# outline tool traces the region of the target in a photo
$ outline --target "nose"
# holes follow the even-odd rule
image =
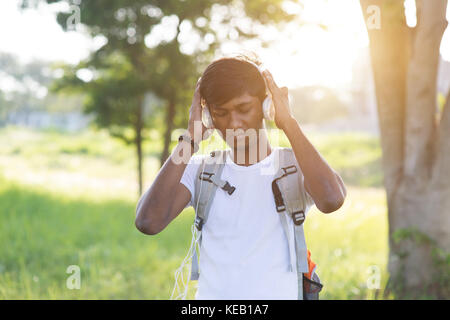
[[[238,112],[231,112],[230,119],[229,127],[234,130],[241,129],[245,130],[244,129],[243,126],[243,122],[241,117]]]

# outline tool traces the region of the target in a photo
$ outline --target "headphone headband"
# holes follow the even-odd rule
[[[240,54],[235,54],[230,56],[231,58],[235,58],[241,61],[246,62],[250,64],[251,64],[256,67],[261,74],[262,74],[262,72],[266,70],[266,68],[264,64],[262,63],[259,64],[261,65],[257,65],[254,61],[250,60],[247,56]]]

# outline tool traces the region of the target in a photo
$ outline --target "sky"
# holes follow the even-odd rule
[[[257,52],[280,86],[294,87],[308,85],[323,85],[333,87],[346,86],[352,79],[352,65],[359,53],[367,49],[368,40],[358,0],[325,1],[321,0],[304,0],[304,9],[301,16],[303,21],[311,22],[308,26],[299,27],[297,23],[289,24],[281,36],[275,28],[267,28],[263,30],[265,38],[277,40],[275,44],[263,49],[256,43],[251,41],[245,44],[246,48]],[[61,60],[75,64],[101,45],[101,39],[91,39],[76,31],[64,32],[55,20],[55,13],[59,5],[40,5],[38,9],[20,11],[17,7],[18,1],[0,1],[0,52],[14,53],[24,63],[36,58],[51,61]],[[447,29],[442,40],[441,51],[443,58],[450,61],[450,30]],[[240,48],[234,44],[229,43],[222,46],[223,54],[234,52]],[[407,0],[408,25],[413,22],[414,9],[411,5],[411,0]],[[161,28],[161,33],[167,35],[174,19],[167,19],[165,27]],[[323,23],[328,26],[328,31],[324,31],[314,24]],[[189,42],[192,46],[196,39],[188,40],[184,49],[189,52]],[[286,9],[296,12],[296,7],[291,5]],[[153,38],[148,38],[145,43],[151,46]],[[447,21],[450,16],[450,5],[447,11]],[[183,26],[189,31],[189,26]]]

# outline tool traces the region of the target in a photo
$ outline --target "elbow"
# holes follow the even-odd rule
[[[318,205],[317,207],[321,212],[326,214],[334,212],[341,208],[345,201],[345,195],[342,196],[337,198],[331,201],[327,201],[326,203],[320,205],[320,208]]]
[[[151,227],[151,225],[142,221],[138,219],[135,220],[135,225],[138,230],[142,233],[148,235],[155,235],[159,233],[161,231]]]
[[[319,207],[320,206],[317,206],[320,211],[327,214],[330,213],[334,212],[341,208],[345,201],[345,200],[347,193],[345,186],[341,178],[336,174],[338,178],[339,184],[339,190],[334,191],[331,196],[327,197],[323,204]]]
[[[161,229],[154,226],[151,222],[146,219],[140,218],[138,213],[136,218],[135,221],[135,225],[137,229],[138,230],[142,233],[148,235],[154,235],[158,234],[161,230]]]

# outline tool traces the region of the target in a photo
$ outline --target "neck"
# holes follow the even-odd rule
[[[266,131],[262,129],[262,132],[258,136],[257,143],[250,144],[250,143],[243,148],[239,149],[235,147],[231,149],[231,155],[234,162],[239,165],[248,166],[252,165],[261,161],[272,153],[272,149],[267,137]],[[243,158],[245,153],[245,159]]]

